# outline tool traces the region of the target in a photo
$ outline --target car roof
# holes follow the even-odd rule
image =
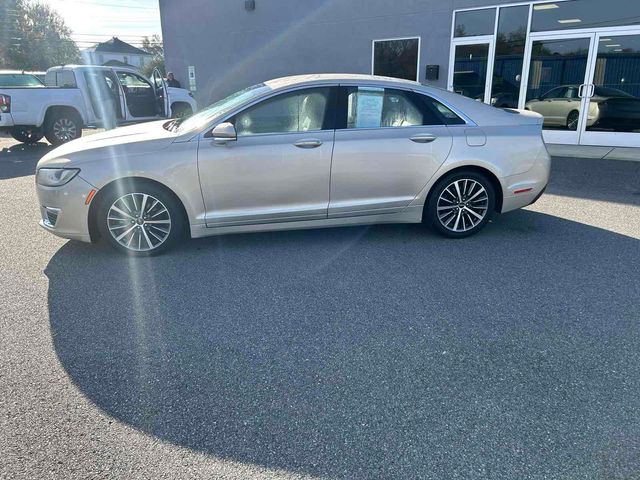
[[[63,65],[49,68],[48,71],[56,71],[68,69],[69,70],[113,70],[115,69],[140,74],[140,72],[134,68],[128,67],[118,67],[98,65]]]
[[[33,75],[38,73],[40,72],[34,72],[18,70],[0,70],[0,74],[12,74],[29,75]]]
[[[420,83],[413,81],[395,78],[371,75],[359,74],[350,74],[329,73],[325,74],[308,74],[282,77],[270,80],[264,83],[272,89],[280,89],[298,85],[324,83],[349,83],[354,82],[358,83],[385,84],[389,84],[393,85],[402,84],[406,86],[421,87]]]

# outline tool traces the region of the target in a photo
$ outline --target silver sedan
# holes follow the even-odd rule
[[[492,214],[513,210],[533,203],[543,192],[549,179],[550,159],[541,136],[542,116],[533,112],[496,109],[456,94],[407,81],[372,76],[327,74],[290,77],[273,80],[239,91],[187,119],[156,122],[127,127],[75,140],[48,153],[37,165],[37,188],[43,228],[61,237],[89,242],[105,240],[119,251],[137,256],[160,253],[182,239],[230,233],[382,223],[425,223],[444,236],[459,238],[475,234],[486,225]]]

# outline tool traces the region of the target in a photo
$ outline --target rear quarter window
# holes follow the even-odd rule
[[[421,99],[426,109],[432,112],[433,115],[437,117],[442,124],[449,125],[467,124],[465,121],[448,107],[442,103],[424,94],[417,94]]]

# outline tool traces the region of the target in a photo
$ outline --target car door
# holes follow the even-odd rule
[[[563,127],[567,126],[567,122],[569,115],[572,111],[580,112],[581,103],[581,99],[578,94],[579,86],[569,86],[564,89],[562,98],[558,98],[557,101],[552,103],[553,107],[552,108],[551,115],[554,119],[555,124]]]
[[[118,80],[112,71],[100,69],[88,69],[83,72],[84,80],[87,86],[88,98],[93,118],[93,122],[107,129],[115,128],[124,119],[123,112],[125,108],[123,97]]]
[[[564,97],[567,91],[567,87],[557,87],[544,94],[537,102],[531,104],[530,109],[544,116],[544,124],[548,126],[560,126],[564,124],[563,116],[558,112],[561,112],[566,102]]]
[[[343,89],[338,114],[331,174],[331,196],[328,217],[391,213],[399,211],[405,207],[415,198],[446,159],[452,147],[452,138],[446,124],[446,120],[436,106],[448,110],[445,106],[428,97],[409,90],[360,86],[348,86]]]
[[[155,91],[157,110],[163,117],[169,117],[170,113],[170,105],[167,85],[160,71],[157,68],[153,70],[153,72],[151,80]]]
[[[126,121],[154,119],[158,117],[157,99],[156,98],[155,89],[148,80],[141,76],[132,72],[119,69],[116,73],[124,94],[127,110]]]
[[[331,158],[334,136],[334,110],[335,96],[333,87],[317,87],[283,93],[267,99],[247,108],[229,120],[236,128],[237,140],[220,144],[204,135],[200,139],[198,155],[199,172],[206,210],[206,223],[208,227],[323,219],[327,217]]]

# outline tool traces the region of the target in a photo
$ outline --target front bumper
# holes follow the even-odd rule
[[[41,227],[59,237],[86,242],[92,242],[89,230],[89,211],[90,205],[85,204],[87,197],[94,187],[78,175],[65,185],[58,187],[48,187],[37,185],[37,194],[42,218],[39,223]]]

